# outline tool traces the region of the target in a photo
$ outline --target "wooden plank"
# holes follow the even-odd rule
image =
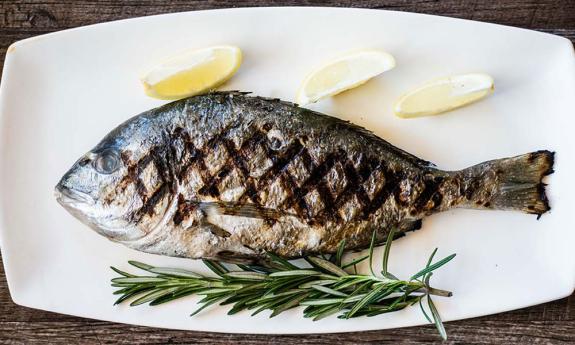
[[[120,1],[105,0],[101,1],[73,0],[4,0],[0,12],[0,28],[66,28],[117,19],[163,13],[216,8],[266,6],[332,6],[374,8],[425,13],[492,22],[529,28],[575,28],[575,2],[567,0],[532,0],[498,1],[480,0],[472,1],[450,0],[439,1],[419,0],[401,0],[383,1],[369,0],[309,1],[281,0],[253,1],[240,0],[204,1],[174,0],[167,2],[159,2],[155,0]]]
[[[277,336],[269,335],[225,334],[202,332],[190,332],[159,329],[80,319],[70,321],[14,322],[0,322],[0,342],[4,344],[44,344],[48,339],[51,344],[136,344],[144,343],[163,344],[218,344],[240,343],[247,344],[297,344],[301,345],[335,343],[339,345],[352,344],[426,344],[440,342],[433,326],[416,327],[392,330],[334,334],[288,335]],[[538,344],[575,344],[575,321],[538,320],[523,321],[480,318],[471,320],[449,323],[446,326],[449,338],[444,344],[507,344],[511,345]]]

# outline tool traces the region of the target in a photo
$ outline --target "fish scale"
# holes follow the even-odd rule
[[[268,251],[287,258],[311,254],[333,253],[343,240],[348,251],[368,247],[373,231],[378,242],[383,242],[392,227],[402,233],[420,228],[424,217],[455,207],[516,210],[540,215],[550,210],[541,179],[552,172],[554,153],[547,151],[538,151],[514,157],[489,161],[458,171],[445,171],[392,145],[359,126],[279,100],[256,97],[237,92],[217,92],[173,102],[134,117],[116,128],[68,171],[57,185],[56,194],[59,202],[79,219],[106,237],[135,249],[157,254],[195,258],[205,258],[235,262],[251,262],[264,260]]]

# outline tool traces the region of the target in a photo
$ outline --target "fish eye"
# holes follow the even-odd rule
[[[120,166],[120,160],[118,154],[114,151],[108,150],[100,153],[97,157],[93,162],[95,170],[100,173],[105,174],[110,174],[116,171]]]

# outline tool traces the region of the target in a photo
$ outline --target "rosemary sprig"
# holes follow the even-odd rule
[[[190,315],[194,315],[213,304],[232,305],[229,315],[248,309],[255,315],[265,310],[271,310],[270,318],[298,306],[304,306],[303,315],[316,321],[335,314],[342,319],[364,316],[368,317],[400,310],[418,303],[428,321],[435,324],[442,338],[446,339],[445,329],[431,295],[450,297],[451,292],[430,287],[429,281],[434,271],[454,258],[455,254],[433,263],[437,248],[433,252],[425,267],[407,280],[401,280],[388,271],[388,259],[394,230],[387,237],[382,260],[383,267],[380,276],[375,274],[372,266],[375,232],[369,250],[369,255],[347,263],[341,262],[345,243],[341,243],[339,249],[329,260],[323,257],[314,256],[306,257],[309,267],[300,267],[273,254],[267,254],[270,262],[269,267],[242,265],[233,270],[219,262],[204,260],[205,265],[215,273],[216,277],[205,276],[183,269],[156,267],[130,260],[131,265],[147,272],[152,275],[135,275],[111,267],[120,276],[112,279],[112,286],[118,288],[113,294],[120,295],[115,305],[131,299],[131,306],[143,304],[157,305],[194,294],[204,297],[198,302],[202,306]],[[355,265],[368,258],[371,275],[356,274]],[[431,316],[426,312],[423,303],[427,303]],[[345,270],[353,265],[355,274]]]

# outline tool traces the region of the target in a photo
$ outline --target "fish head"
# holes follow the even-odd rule
[[[55,188],[55,194],[58,202],[75,217],[101,234],[113,240],[123,241],[138,237],[142,235],[131,221],[131,216],[134,212],[138,202],[137,194],[131,185],[122,183],[127,173],[127,168],[123,163],[118,149],[110,148],[100,151],[90,151],[78,160],[64,175]]]
[[[154,192],[151,188],[157,188],[158,177],[152,173],[142,176],[143,169],[142,165],[155,159],[150,152],[155,147],[162,146],[150,123],[151,118],[140,115],[124,123],[112,131],[95,147],[77,160],[56,185],[55,194],[57,201],[70,213],[79,220],[107,238],[119,242],[133,241],[144,237],[160,222],[169,202],[163,201],[143,212],[146,202],[151,199]]]

